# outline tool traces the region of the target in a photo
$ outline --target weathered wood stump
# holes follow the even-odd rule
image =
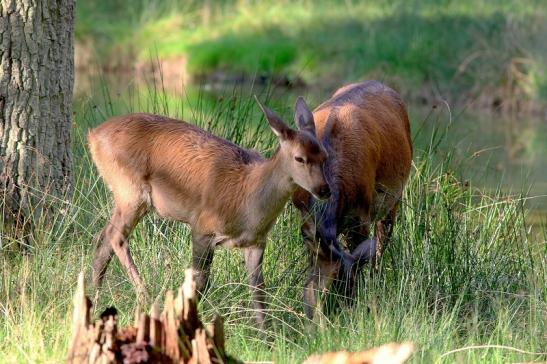
[[[135,325],[119,329],[117,325],[118,316],[115,308],[107,308],[93,324],[91,320],[91,301],[85,296],[84,275],[80,273],[74,300],[74,307],[71,342],[67,361],[72,364],[147,363],[242,363],[225,353],[223,320],[218,316],[206,329],[198,316],[196,292],[192,269],[187,269],[185,275],[185,279],[175,298],[172,291],[167,292],[164,309],[161,313],[158,304],[153,305],[150,314],[137,311]]]

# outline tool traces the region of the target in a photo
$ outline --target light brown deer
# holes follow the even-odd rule
[[[323,166],[327,158],[327,153],[316,138],[313,117],[304,100],[300,96],[295,105],[295,120],[300,130],[291,129],[273,112],[258,102],[281,145],[270,159],[266,159],[256,152],[247,150],[185,122],[151,114],[132,114],[112,118],[89,132],[88,139],[92,157],[99,172],[114,195],[114,209],[111,218],[98,239],[93,266],[93,279],[95,286],[99,289],[110,259],[116,254],[140,296],[145,295],[145,287],[129,252],[128,238],[134,227],[147,212],[153,210],[162,217],[189,223],[192,235],[192,261],[198,291],[202,292],[207,285],[215,246],[243,248],[245,264],[249,272],[257,320],[261,326],[264,321],[264,285],[261,268],[267,234],[293,192],[299,186],[320,199],[330,197],[330,190],[324,176]]]
[[[314,110],[313,116],[318,136],[330,156],[324,168],[331,191],[331,196],[327,203],[318,203],[312,195],[300,187],[293,195],[293,202],[300,210],[303,218],[302,233],[311,255],[311,274],[305,286],[304,298],[306,315],[311,318],[319,307],[317,303],[317,293],[326,290],[335,279],[342,286],[345,294],[352,295],[357,271],[368,261],[373,261],[376,265],[385,247],[385,241],[391,234],[401,196],[410,172],[412,157],[412,150],[409,121],[405,105],[395,91],[376,81],[346,85],[336,91],[332,97]],[[350,254],[341,247],[337,239],[340,234],[344,234]],[[374,238],[369,239],[370,225],[376,221]]]

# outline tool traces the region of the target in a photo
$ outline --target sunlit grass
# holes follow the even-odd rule
[[[210,320],[217,311],[225,317],[228,352],[244,360],[273,360],[280,363],[298,362],[311,353],[332,350],[359,350],[392,341],[412,341],[417,349],[412,362],[530,362],[547,360],[545,345],[547,337],[546,246],[544,240],[531,240],[526,229],[523,202],[518,196],[510,198],[500,192],[484,192],[459,180],[456,168],[449,154],[439,163],[435,148],[446,135],[444,130],[437,130],[429,139],[428,148],[416,150],[412,175],[407,187],[392,241],[388,247],[379,274],[372,279],[367,272],[362,273],[356,300],[352,306],[342,306],[339,312],[311,322],[303,316],[302,289],[306,275],[307,257],[299,232],[300,218],[291,205],[281,214],[269,238],[264,265],[264,274],[267,286],[269,328],[264,334],[255,328],[251,299],[241,255],[238,251],[217,250],[213,267],[212,286],[200,304],[203,315]],[[89,277],[93,237],[105,224],[111,209],[110,196],[91,164],[84,142],[87,129],[118,113],[147,110],[187,119],[235,142],[270,154],[275,147],[273,139],[250,96],[252,92],[235,89],[221,98],[210,98],[198,92],[172,97],[154,87],[142,93],[138,92],[120,102],[107,92],[77,111],[77,124],[74,131],[75,179],[74,196],[58,204],[51,223],[40,222],[30,248],[20,249],[15,241],[2,245],[0,288],[0,358],[8,362],[63,362],[69,337],[71,301],[78,272],[84,269]],[[166,290],[178,287],[190,262],[190,236],[187,227],[160,219],[150,213],[137,227],[131,238],[131,252],[152,296],[162,296]],[[122,267],[114,260],[109,269],[97,310],[113,305],[119,309],[123,325],[132,322],[136,306],[135,293]],[[276,110],[288,117],[288,109],[272,101]]]

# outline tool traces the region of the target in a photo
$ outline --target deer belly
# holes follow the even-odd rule
[[[185,222],[191,222],[194,214],[191,208],[192,204],[192,201],[176,191],[160,185],[154,184],[151,189],[151,203],[157,214],[164,218]]]
[[[220,246],[227,249],[236,248],[246,248],[256,246],[261,243],[262,239],[258,239],[252,234],[247,234],[243,233],[235,237],[219,234],[215,236],[215,245]]]

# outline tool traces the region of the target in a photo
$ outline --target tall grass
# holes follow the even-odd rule
[[[245,271],[239,251],[217,250],[213,266],[212,286],[200,303],[203,314],[210,319],[216,311],[225,317],[228,351],[244,360],[272,360],[282,363],[298,362],[313,352],[344,349],[359,350],[391,341],[412,341],[417,347],[412,362],[526,362],[547,360],[544,346],[547,339],[546,244],[529,240],[522,200],[499,193],[485,193],[460,181],[449,155],[438,162],[436,146],[446,136],[444,131],[436,131],[425,149],[417,149],[413,169],[393,236],[382,262],[380,273],[372,278],[364,272],[360,278],[357,297],[353,305],[342,305],[339,311],[312,322],[303,317],[302,289],[308,259],[299,232],[300,219],[294,208],[289,205],[279,218],[269,238],[264,265],[268,296],[270,328],[262,334],[255,329]],[[100,103],[92,102],[77,112],[74,144],[75,166],[75,193],[56,209],[51,222],[39,224],[30,249],[19,251],[16,240],[2,245],[0,289],[0,358],[7,362],[58,362],[63,360],[69,336],[71,301],[78,271],[85,270],[89,275],[93,237],[105,224],[111,208],[110,196],[91,164],[84,142],[87,129],[113,114],[135,110],[147,110],[184,118],[244,146],[271,153],[276,146],[248,92],[237,88],[222,98],[210,99],[203,93],[188,93],[175,98],[152,86],[146,91],[118,100],[105,90]],[[157,296],[181,284],[184,270],[190,263],[190,237],[187,226],[159,219],[150,213],[137,227],[131,238],[131,248],[134,258],[151,294]],[[131,322],[136,303],[134,290],[120,265],[115,260],[109,269],[97,310],[113,304],[120,310],[122,323]],[[8,239],[2,229],[2,239]]]

